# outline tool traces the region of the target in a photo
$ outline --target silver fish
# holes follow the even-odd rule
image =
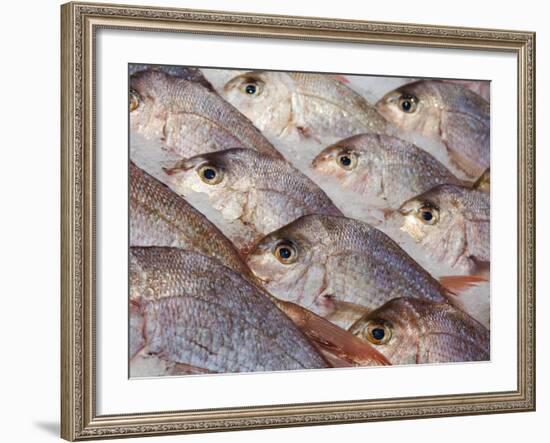
[[[336,178],[343,188],[355,191],[366,197],[375,197],[382,200],[386,208],[397,209],[404,201],[437,185],[445,183],[460,184],[465,183],[453,175],[446,167],[428,153],[413,144],[392,136],[375,134],[360,134],[340,141],[335,144],[324,149],[312,162],[313,169],[319,173]]]
[[[450,157],[459,168],[470,177],[477,178],[490,165],[490,104],[475,93],[458,84],[433,80],[421,80],[403,86],[387,94],[376,104],[377,110],[404,133],[416,133],[444,144]]]
[[[133,343],[143,342],[143,348],[138,352],[155,356],[166,361],[214,372],[238,372],[325,368],[327,363],[299,330],[265,295],[243,278],[215,260],[196,253],[175,248],[130,248],[130,301],[142,318],[143,328],[131,328],[131,333],[138,334],[138,338],[130,338]]]
[[[345,137],[362,132],[386,132],[388,128],[387,122],[367,100],[331,75],[306,73],[252,71],[237,76],[226,83],[221,94],[244,114],[268,136],[294,139],[311,138],[321,142]]]
[[[161,141],[165,149],[184,157],[236,147],[247,147],[275,157],[283,157],[279,153],[248,119],[218,95],[197,82],[170,75],[158,70],[146,70],[137,73],[131,77],[129,98],[130,120],[131,130],[153,141]]]
[[[235,271],[246,275],[250,273],[247,267],[230,241],[205,217],[182,198],[132,163],[130,165],[130,246],[172,246],[192,250],[217,259],[223,264]]]
[[[275,230],[304,215],[314,213],[336,215],[342,215],[326,194],[310,179],[284,160],[265,155],[250,149],[236,148],[194,157],[180,162],[173,168],[167,170],[169,175],[168,182],[171,188],[180,194],[186,195],[193,191],[206,194],[213,208],[223,215],[224,220],[240,227],[236,235],[231,238],[241,251],[246,249],[264,235]]]
[[[341,326],[349,326],[350,316],[353,321],[358,315],[378,307],[392,299],[403,295],[442,302],[447,300],[447,290],[385,234],[365,223],[343,217],[308,215],[301,218],[263,238],[247,258],[248,265],[267,290],[278,298],[294,302],[336,322]],[[343,312],[350,311],[341,319]]]
[[[449,304],[411,298],[397,298],[357,321],[349,330],[369,343],[386,356],[393,365],[478,361],[490,360],[490,333],[484,326],[462,311]]]
[[[401,229],[412,237],[436,261],[443,261],[457,270],[466,273],[475,273],[490,261],[490,195],[484,191],[467,187],[452,185],[440,185],[404,203],[399,210],[399,214],[403,218]]]

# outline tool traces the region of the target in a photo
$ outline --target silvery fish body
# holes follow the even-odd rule
[[[441,163],[428,153],[411,143],[392,136],[375,134],[361,134],[340,141],[333,145],[326,148],[313,160],[312,167],[318,173],[336,178],[343,188],[352,190],[366,197],[374,197],[385,202],[386,208],[397,209],[404,201],[437,185],[446,183],[459,184],[464,182],[457,178]]]
[[[412,298],[398,298],[390,301],[380,308],[358,320],[349,330],[356,335],[369,342],[394,365],[478,361],[486,361],[490,359],[490,333],[482,324],[450,304]]]
[[[167,187],[132,163],[130,165],[130,246],[164,246],[177,247],[195,251],[210,257],[218,259],[221,263],[237,272],[249,275],[249,271],[232,244],[220,231],[199,212],[183,199]]]
[[[490,261],[490,194],[481,190],[468,187],[449,185],[440,185],[404,203],[399,210],[399,216],[403,218],[401,229],[412,237],[436,261],[443,261],[452,267],[464,273],[475,273],[481,265]]]
[[[131,343],[143,343],[141,352],[175,364],[212,372],[241,372],[323,368],[328,366],[325,361],[300,331],[270,300],[266,295],[240,276],[215,260],[193,252],[175,248],[130,248],[130,299],[134,309],[135,323],[143,323],[141,328],[131,328],[131,332],[138,335],[131,338]],[[134,351],[139,346],[131,345]]]
[[[277,297],[297,303],[318,314],[337,321],[342,306],[358,306],[358,311],[375,309],[393,298],[401,296],[408,296],[437,301],[447,301],[446,291],[436,280],[385,234],[365,223],[343,217],[311,215],[303,217],[263,238],[247,258],[248,265],[269,292]],[[338,325],[349,325],[349,319],[343,319]]]
[[[245,249],[264,235],[277,229],[304,215],[314,213],[336,215],[342,215],[329,198],[315,183],[285,160],[272,157],[250,149],[237,148],[194,157],[180,162],[173,168],[168,171],[168,182],[171,188],[184,196],[193,191],[206,194],[212,207],[221,213],[225,222],[239,226],[236,235],[231,238],[241,251]]]
[[[217,94],[195,81],[190,81],[180,77],[175,77],[158,70],[144,70],[133,75],[130,80],[130,128],[153,142],[160,140],[165,149],[185,158],[199,154],[237,147],[246,147],[277,157],[282,156],[254,126],[249,120]]]
[[[469,177],[477,179],[490,164],[490,104],[480,96],[459,84],[433,80],[421,80],[403,86],[387,94],[377,104],[377,109],[403,133],[415,133],[443,143],[451,159]]]
[[[226,83],[221,94],[251,120],[267,135],[271,137],[295,139],[310,138],[320,142],[330,141],[363,132],[387,132],[387,122],[368,101],[333,76],[307,73],[270,72],[254,71],[238,75]]]

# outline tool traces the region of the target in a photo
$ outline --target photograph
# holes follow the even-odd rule
[[[491,244],[491,81],[465,78],[402,77],[334,72],[309,72],[150,64],[138,61],[128,64],[128,369],[130,378],[388,366],[491,362],[490,256]]]

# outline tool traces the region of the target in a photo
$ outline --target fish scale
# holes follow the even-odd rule
[[[130,78],[130,88],[139,95],[139,104],[135,110],[130,112],[130,125],[131,129],[152,140],[161,140],[165,148],[184,157],[235,147],[245,147],[257,150],[271,156],[281,157],[281,155],[250,121],[217,94],[197,82],[173,76],[159,70],[145,70],[137,73]],[[195,131],[198,126],[202,131]]]
[[[272,302],[267,296],[239,275],[212,259],[196,253],[175,248],[133,247],[130,251],[130,299],[139,306],[145,323],[144,336],[147,352],[169,362],[193,366],[215,372],[265,371],[322,368],[328,366],[324,360],[296,327]],[[139,329],[132,329],[131,333],[136,334]]]

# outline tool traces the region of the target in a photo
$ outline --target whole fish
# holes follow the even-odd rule
[[[332,320],[341,326],[349,326],[349,322],[366,311],[375,309],[395,297],[408,296],[442,302],[448,300],[446,289],[385,234],[365,223],[343,217],[308,214],[263,238],[247,258],[248,265],[267,290],[275,296],[301,305],[320,315]]]
[[[299,330],[270,300],[267,296],[240,276],[214,259],[193,252],[175,248],[134,248],[130,248],[130,300],[134,307],[134,315],[140,314],[142,318],[142,328],[131,328],[131,332],[139,336],[131,338],[130,343],[144,343],[138,353],[155,356],[172,363],[214,372],[238,372],[325,368],[327,363]],[[136,350],[137,346],[133,345],[131,349]]]
[[[235,147],[247,147],[272,156],[281,157],[281,155],[253,125],[250,121],[217,94],[209,90],[200,83],[173,76],[158,70],[146,70],[138,72],[131,77],[129,97],[130,121],[131,130],[151,140],[160,141],[165,149],[183,157],[189,157],[199,154]]]
[[[403,220],[401,229],[412,237],[436,261],[444,262],[456,269],[465,273],[474,273],[485,267],[490,260],[490,194],[481,190],[467,187],[452,185],[439,185],[424,193],[405,202],[398,211]]]
[[[390,301],[380,308],[358,320],[349,330],[374,345],[393,365],[476,361],[485,361],[490,359],[490,333],[484,326],[462,311],[449,304],[411,298],[398,298]]]
[[[168,182],[171,188],[183,195],[193,192],[205,193],[214,209],[222,214],[224,221],[240,226],[236,235],[231,238],[240,250],[245,250],[264,235],[275,230],[304,215],[314,213],[336,215],[342,215],[326,194],[310,179],[284,160],[265,155],[250,149],[236,148],[193,157],[180,162],[173,168],[167,170],[169,175]]]
[[[382,200],[386,208],[396,209],[406,200],[435,186],[444,183],[460,184],[464,182],[458,179],[442,164],[428,153],[411,143],[392,136],[375,134],[360,134],[340,141],[335,144],[324,149],[312,162],[313,169],[322,174],[336,178],[343,188],[355,191],[366,197],[374,197]]]
[[[182,198],[167,187],[130,162],[130,246],[169,246],[187,249],[218,259],[221,263],[235,271],[246,275],[251,273],[230,241],[204,216]]]
[[[129,65],[129,75],[131,76],[142,71],[153,70],[160,71],[175,77],[179,77],[194,82],[199,83],[208,89],[214,92],[214,89],[210,82],[205,78],[199,68],[183,66],[166,65],[137,64],[133,63]]]
[[[489,166],[490,158],[490,105],[481,96],[458,84],[434,80],[421,80],[403,86],[387,94],[376,104],[377,110],[404,133],[415,133],[440,142],[444,144],[452,161],[469,177],[476,178]]]
[[[306,73],[252,71],[237,76],[226,83],[221,94],[268,136],[296,139],[311,138],[319,142],[330,141],[364,132],[387,132],[387,122],[367,100],[331,75]]]

